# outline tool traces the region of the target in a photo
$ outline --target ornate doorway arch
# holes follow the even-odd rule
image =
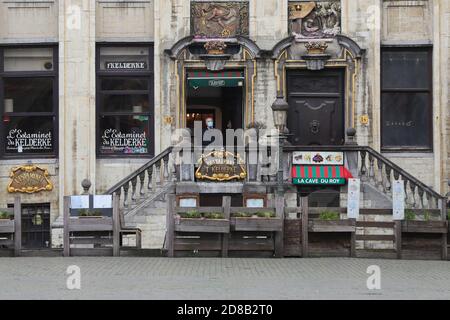
[[[345,128],[355,127],[355,101],[357,93],[357,79],[361,75],[362,65],[362,59],[364,52],[355,41],[344,35],[336,35],[335,37],[323,39],[310,39],[296,40],[294,36],[286,38],[277,43],[272,50],[272,58],[274,61],[274,69],[277,88],[277,93],[286,97],[287,92],[286,81],[286,74],[288,70],[317,70],[339,68],[345,69]]]
[[[243,105],[244,113],[243,125],[244,127],[254,120],[255,109],[254,104],[254,91],[255,79],[257,74],[256,59],[260,58],[261,51],[257,45],[247,37],[241,36],[237,36],[233,38],[211,39],[197,38],[193,36],[189,36],[180,40],[165,52],[174,63],[177,90],[176,125],[178,128],[185,127],[186,123],[186,86],[187,72],[190,70],[203,70],[211,72],[233,70],[242,70],[244,74],[244,101]]]

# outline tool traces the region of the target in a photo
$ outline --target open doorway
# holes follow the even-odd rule
[[[186,109],[186,127],[193,131],[195,121],[201,121],[203,130],[205,130],[209,127],[221,130],[225,136],[225,129],[238,129],[243,127],[243,99],[244,81],[243,72],[239,71],[214,72],[198,71],[193,72],[188,72],[188,77]]]

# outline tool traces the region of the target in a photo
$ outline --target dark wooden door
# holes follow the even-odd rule
[[[344,144],[344,70],[337,69],[330,71],[288,71],[287,76],[288,101],[290,108],[288,115],[288,128],[292,136],[289,138],[291,143],[295,145],[339,145]]]

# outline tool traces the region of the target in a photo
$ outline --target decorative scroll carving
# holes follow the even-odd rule
[[[340,1],[331,1],[327,2],[295,2],[289,3],[289,26],[291,34],[298,40],[312,38],[330,38],[335,36],[341,32],[341,8]]]
[[[26,165],[14,168],[13,168],[10,174],[11,181],[8,186],[8,192],[12,193],[16,192],[27,193],[34,193],[45,190],[46,191],[50,191],[53,189],[53,185],[49,179],[49,175],[48,170],[32,165]]]
[[[197,37],[215,38],[220,37],[233,37],[238,35],[249,36],[249,9],[248,2],[191,2],[191,33]]]

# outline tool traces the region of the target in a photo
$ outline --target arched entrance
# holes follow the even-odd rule
[[[320,39],[308,39],[296,40],[292,36],[281,41],[274,47],[272,57],[275,62],[275,75],[277,83],[277,93],[285,96],[290,106],[288,120],[288,128],[291,134],[291,143],[297,145],[340,145],[345,143],[345,128],[355,127],[355,103],[357,83],[357,78],[361,71],[361,59],[363,51],[354,41],[344,35],[338,35],[334,38]]]
[[[192,127],[194,121],[202,121],[204,127],[208,119],[213,119],[214,127],[222,130],[244,128],[254,120],[254,100],[253,96],[256,73],[256,58],[260,57],[260,50],[254,42],[243,36],[237,36],[233,38],[224,38],[219,40],[199,38],[189,36],[178,41],[171,49],[166,52],[174,62],[177,81],[177,95],[176,124],[178,128]]]

